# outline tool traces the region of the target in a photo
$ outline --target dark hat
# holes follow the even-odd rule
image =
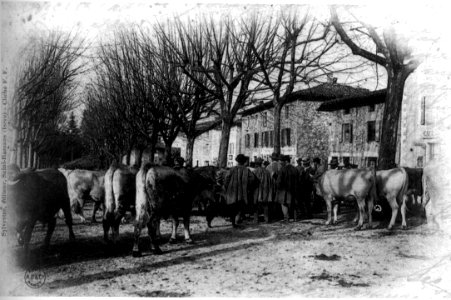
[[[242,154],[238,154],[236,157],[236,159],[235,159],[238,163],[243,164],[247,161],[247,157],[246,156]]]
[[[314,163],[316,163],[320,164],[321,162],[320,158],[319,157],[315,157],[313,160]]]
[[[277,153],[273,152],[271,156],[271,159],[276,160],[280,160],[280,157]]]
[[[263,161],[263,159],[259,157],[260,158],[256,158],[255,163],[258,165],[262,165]]]
[[[289,162],[291,159],[292,158],[288,155],[280,155],[280,160],[283,161]]]
[[[336,158],[332,158],[329,164],[330,165],[338,165],[338,159]]]

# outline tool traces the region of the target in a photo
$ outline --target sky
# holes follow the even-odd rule
[[[258,7],[270,10],[280,8],[268,1],[240,1],[234,0],[211,3],[207,1],[186,2],[176,1],[157,2],[149,1],[143,2],[133,1],[95,1],[44,1],[1,1],[1,51],[2,69],[7,68],[12,77],[21,58],[20,51],[31,38],[39,36],[43,32],[55,29],[76,32],[90,42],[92,47],[100,40],[106,38],[116,26],[127,24],[137,24],[145,27],[156,21],[161,21],[178,15],[195,19],[204,14],[237,16],[253,11]],[[423,1],[410,1],[408,6],[405,1],[372,1],[346,2],[338,1],[342,4],[359,4],[356,10],[368,23],[378,26],[384,26],[391,23],[395,24],[399,32],[406,35],[409,45],[414,48],[414,53],[420,56],[424,56],[432,51],[440,51],[446,56],[450,49],[451,41],[448,33],[449,5],[445,2],[435,1],[433,5]],[[298,1],[292,3],[312,4],[312,11],[317,17],[327,19],[329,15],[326,4],[332,3],[325,1],[306,2]]]

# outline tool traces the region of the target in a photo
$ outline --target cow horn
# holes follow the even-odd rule
[[[19,179],[17,180],[13,180],[15,181],[8,180],[7,183],[8,185],[12,186],[16,184],[21,180]]]

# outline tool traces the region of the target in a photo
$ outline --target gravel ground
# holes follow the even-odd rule
[[[448,235],[433,231],[418,217],[411,216],[408,220],[409,230],[401,230],[399,223],[391,233],[385,229],[386,224],[376,222],[377,228],[355,231],[352,224],[353,212],[345,211],[340,214],[338,225],[324,226],[325,215],[315,215],[314,219],[287,223],[279,222],[256,225],[246,221],[240,229],[232,229],[229,222],[221,218],[215,218],[212,229],[207,228],[204,217],[193,216],[191,230],[194,244],[184,244],[183,239],[183,226],[179,228],[179,244],[162,244],[163,255],[154,255],[149,249],[149,242],[146,229],[142,240],[143,256],[139,258],[132,258],[133,228],[132,223],[121,225],[120,239],[114,247],[103,243],[103,230],[101,224],[81,224],[76,219],[74,229],[77,239],[74,243],[69,242],[67,229],[63,221],[59,220],[48,252],[43,252],[40,246],[45,232],[40,224],[36,227],[32,239],[32,255],[39,258],[35,268],[45,274],[45,282],[40,288],[30,288],[25,283],[21,252],[11,236],[9,246],[10,251],[6,255],[9,265],[2,289],[3,294],[14,296],[146,296],[169,297],[188,296],[252,296],[267,297],[280,296],[325,297],[402,297],[419,298],[430,297],[449,298],[451,294],[451,239]],[[168,240],[170,232],[170,222],[162,221],[162,238]],[[85,215],[89,215],[90,207],[86,207]]]

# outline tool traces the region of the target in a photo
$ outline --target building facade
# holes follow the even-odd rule
[[[377,165],[379,146],[381,133],[381,128],[386,90],[380,90],[364,96],[342,98],[323,103],[319,108],[320,111],[329,112],[331,116],[331,122],[329,125],[329,151],[328,159],[337,158],[340,164],[351,164],[357,167],[367,167],[373,165]]]

